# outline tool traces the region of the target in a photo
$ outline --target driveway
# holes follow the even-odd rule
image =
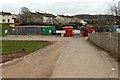
[[[78,36],[80,37],[64,37],[46,36],[34,36],[30,37],[26,36],[18,36],[20,37],[12,36],[6,36],[8,37],[4,37],[3,40],[41,40],[54,41],[58,41],[53,44],[41,50],[39,50],[33,54],[16,63],[12,65],[7,66],[3,68],[3,77],[6,78],[118,78],[118,66],[117,62],[116,62],[103,51],[97,48],[93,45],[86,40],[88,39]],[[115,70],[112,70],[112,68],[115,68]]]

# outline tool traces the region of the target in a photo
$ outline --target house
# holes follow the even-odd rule
[[[107,14],[103,15],[99,14],[97,15],[83,14],[78,14],[80,15],[75,15],[74,17],[82,19],[85,21],[86,21],[91,24],[94,24],[96,20],[97,21],[99,19],[106,19],[107,24],[115,23],[114,22],[114,16],[112,15],[105,15]]]
[[[13,18],[11,13],[9,12],[0,12],[0,23],[14,23],[15,22]]]
[[[68,16],[62,15],[57,15],[64,18],[64,23],[66,24],[70,24],[68,23],[72,22],[73,16],[70,16],[66,15]]]
[[[68,16],[67,14],[67,16],[63,15],[60,15],[56,16],[55,20],[56,18],[55,22],[56,21],[55,23],[59,24],[60,23],[64,24],[75,23],[75,22],[79,23],[83,22],[83,20],[72,16]]]
[[[83,23],[85,21],[79,18],[73,17],[71,21],[71,22],[75,23],[73,22],[79,23]]]
[[[54,22],[56,24],[65,24],[64,18],[58,15],[58,16],[55,17]]]
[[[21,14],[19,14],[18,18],[18,22],[21,24],[47,24],[48,25],[53,24],[53,21],[55,16],[52,14],[46,13],[32,12],[24,12]]]
[[[14,19],[14,23],[15,23],[19,22],[17,21],[18,15],[16,14],[12,14],[12,19]]]

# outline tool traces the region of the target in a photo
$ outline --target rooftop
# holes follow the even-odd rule
[[[54,17],[54,15],[49,13],[45,13],[33,12],[22,12],[26,14],[37,15],[41,15],[49,17]]]
[[[2,12],[4,11],[0,12],[0,15],[13,15],[9,12]]]
[[[63,15],[58,15],[58,16],[70,18],[73,18],[73,16]]]

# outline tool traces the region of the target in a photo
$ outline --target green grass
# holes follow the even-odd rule
[[[23,52],[33,52],[40,49],[41,48],[48,46],[50,44],[47,42],[33,41],[13,41],[3,40],[2,43],[2,53],[10,53]],[[22,51],[22,48],[26,49],[24,50],[26,51]]]

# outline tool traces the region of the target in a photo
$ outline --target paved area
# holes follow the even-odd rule
[[[80,37],[64,37],[46,36],[34,36],[30,37],[26,36],[18,36],[20,37],[12,36],[6,36],[8,37],[4,37],[3,40],[41,40],[54,41],[58,41],[51,45],[50,46],[38,51],[30,56],[18,62],[17,63],[3,68],[3,77],[6,78],[118,78],[118,66],[117,62],[116,62],[103,51],[100,50],[87,41],[86,38]],[[112,68],[115,68],[115,70],[112,70]]]

